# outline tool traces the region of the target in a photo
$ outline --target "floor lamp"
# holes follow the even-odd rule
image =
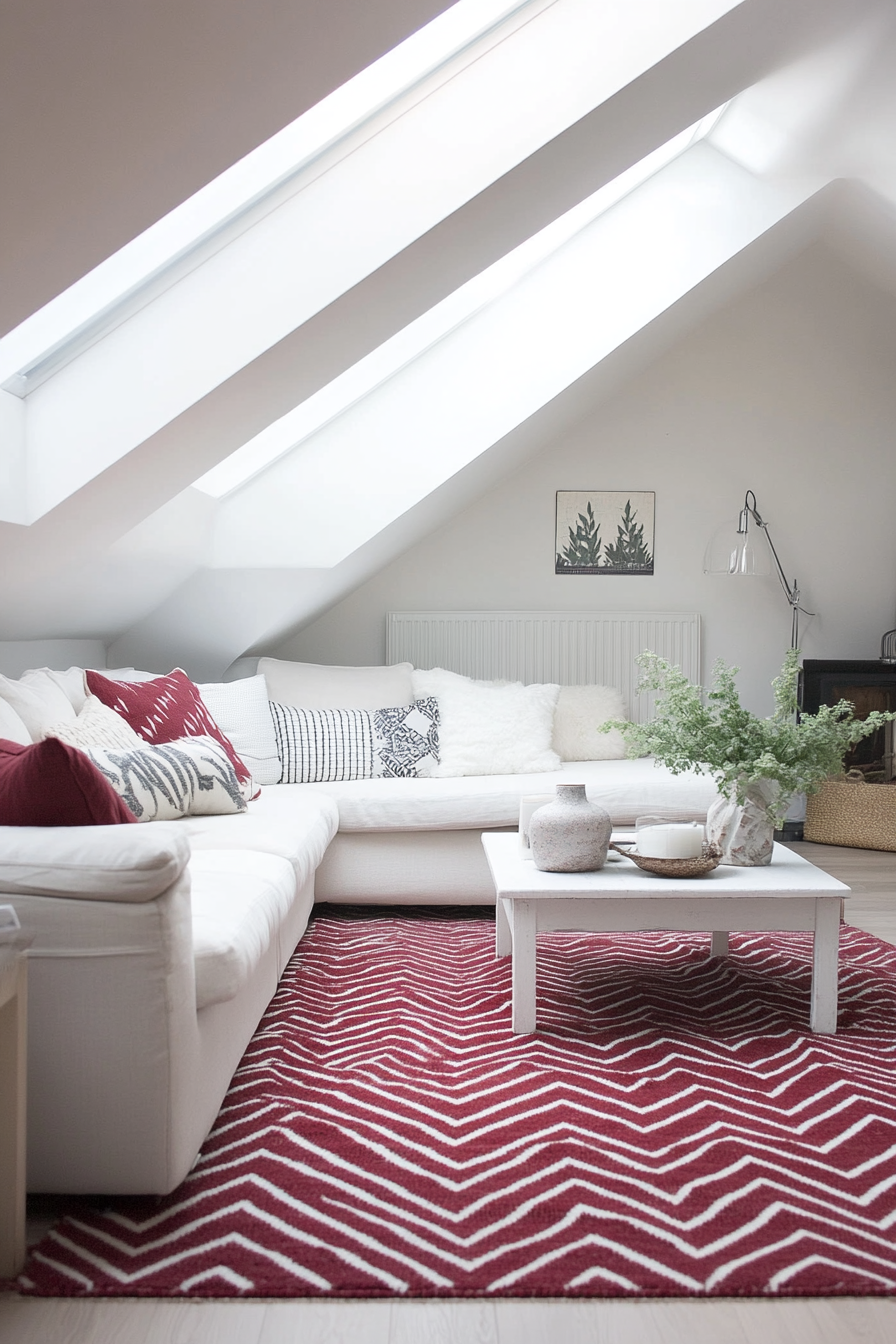
[[[801,594],[796,582],[788,582],[766,523],[759,513],[754,492],[748,489],[736,526],[736,531],[732,532],[730,524],[724,526],[716,532],[707,547],[704,560],[704,572],[710,574],[749,575],[768,575],[771,571],[770,558],[774,560],[775,571],[792,610],[791,646],[794,650],[799,648],[799,613],[809,616],[815,615],[800,605]],[[751,522],[766,535],[767,547],[754,545],[755,532],[750,530]]]

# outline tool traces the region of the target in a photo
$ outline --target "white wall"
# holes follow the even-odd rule
[[[704,577],[701,563],[706,542],[723,519],[735,517],[747,488],[754,490],[789,577],[798,577],[806,605],[819,614],[805,624],[802,645],[806,657],[877,657],[881,633],[896,624],[896,534],[891,523],[896,482],[894,351],[896,347],[896,298],[874,288],[822,244],[815,244],[758,288],[732,302],[557,438],[520,470],[275,651],[278,656],[349,664],[383,661],[385,613],[391,609],[459,608],[694,609],[704,616],[705,670],[719,656],[740,666],[744,702],[762,714],[772,710],[770,684],[789,641],[790,612],[774,578],[748,580]],[[553,567],[555,490],[583,488],[656,491],[655,575],[651,577],[556,577]]]
[[[106,650],[102,640],[78,639],[48,639],[31,641],[0,641],[0,674],[15,678],[20,677],[26,670],[48,666],[52,668],[63,669],[73,666],[106,668]]]

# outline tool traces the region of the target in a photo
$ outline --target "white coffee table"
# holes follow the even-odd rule
[[[526,1034],[536,1029],[536,934],[546,930],[609,931],[677,930],[710,932],[710,956],[726,955],[729,931],[810,931],[815,935],[809,1028],[814,1032],[831,1034],[836,1032],[839,931],[842,899],[850,895],[850,889],[793,852],[776,843],[771,864],[765,867],[719,867],[701,879],[667,879],[644,872],[627,859],[611,862],[595,873],[561,874],[543,872],[522,855],[516,832],[483,833],[482,840],[496,891],[496,957],[512,956],[512,1031]]]

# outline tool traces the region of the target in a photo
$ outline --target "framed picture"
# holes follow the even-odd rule
[[[555,574],[575,575],[653,575],[654,569],[655,491],[619,491],[580,490],[556,492]]]

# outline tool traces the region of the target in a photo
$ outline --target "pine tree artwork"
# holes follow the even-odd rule
[[[605,547],[603,563],[605,567],[611,567],[618,572],[652,572],[653,558],[644,541],[644,524],[636,524],[637,513],[632,509],[631,500],[627,500],[621,521],[618,526],[616,542]]]
[[[654,571],[654,537],[655,493],[646,491],[557,491],[556,512],[555,573],[567,575],[652,575]]]
[[[597,567],[600,562],[600,552],[602,543],[599,536],[599,524],[596,523],[591,502],[586,504],[586,511],[578,515],[575,530],[570,524],[567,543],[563,550],[562,561],[565,567]]]

